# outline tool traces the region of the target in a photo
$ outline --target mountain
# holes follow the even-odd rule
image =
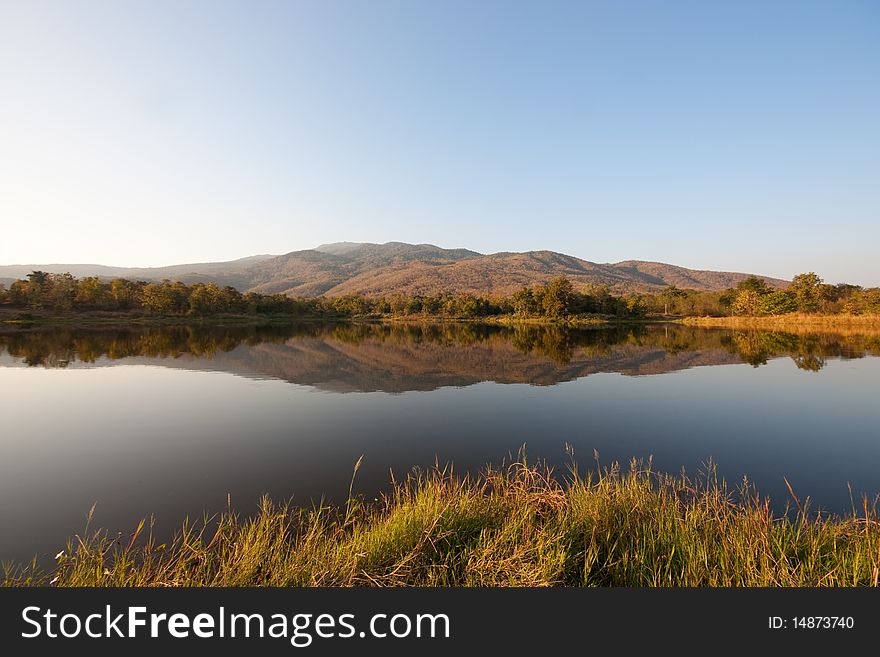
[[[313,296],[324,294],[335,296],[352,292],[381,293],[406,292],[399,282],[390,281],[387,290],[368,289],[357,282],[363,277],[369,277],[379,272],[404,272],[436,268],[459,261],[485,257],[478,253],[464,249],[444,249],[428,244],[414,245],[396,242],[391,242],[384,244],[357,244],[347,243],[323,245],[316,249],[294,252],[264,261],[251,268],[253,290],[263,293],[284,293],[295,296]]]
[[[522,287],[545,283],[557,276],[567,276],[574,284],[604,283],[616,291],[657,291],[671,284],[683,289],[718,290],[731,288],[750,274],[696,270],[661,263],[628,261],[612,264],[599,264],[552,251],[506,252],[485,255],[465,249],[445,249],[426,244],[416,245],[394,242],[379,245],[345,242],[320,246],[315,249],[295,252],[262,261],[249,269],[253,290],[263,293],[284,293],[296,296],[363,294],[374,296],[384,294],[429,294],[441,291],[469,292],[479,294],[509,294]],[[783,287],[786,281],[763,277],[771,285]]]
[[[179,280],[187,283],[204,282],[214,282],[221,285],[231,285],[239,289],[244,289],[250,285],[249,278],[244,273],[249,267],[276,256],[270,255],[255,255],[231,261],[174,265],[162,267],[146,268],[116,267],[92,264],[46,264],[0,265],[0,281],[21,279],[33,271],[37,270],[52,273],[69,273],[76,277],[97,276],[103,278],[124,278],[147,281],[168,279]]]
[[[734,286],[751,274],[690,269],[669,264],[634,260],[602,264],[551,251],[504,252],[485,255],[468,249],[445,249],[433,245],[392,242],[383,244],[340,242],[276,256],[260,255],[228,262],[200,263],[154,268],[126,268],[95,265],[0,265],[0,280],[19,278],[36,269],[58,273],[69,272],[76,276],[122,277],[143,280],[175,279],[188,283],[211,282],[266,294],[282,293],[294,296],[337,296],[353,293],[370,295],[391,294],[428,294],[445,291],[485,294],[509,294],[522,287],[545,283],[557,276],[567,276],[575,285],[606,284],[615,292],[658,291],[671,284],[683,289],[720,290]],[[770,286],[783,287],[787,281],[761,276]]]

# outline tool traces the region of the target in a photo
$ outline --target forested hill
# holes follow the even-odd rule
[[[446,249],[426,244],[415,245],[397,242],[382,244],[341,242],[277,256],[258,255],[227,262],[188,264],[154,268],[131,268],[81,264],[33,264],[0,266],[0,280],[21,278],[36,270],[52,273],[70,273],[78,277],[93,276],[153,281],[165,279],[178,280],[187,283],[210,282],[265,294],[283,293],[293,296],[337,296],[354,293],[371,296],[392,294],[425,295],[440,292],[467,292],[476,294],[509,295],[523,287],[546,283],[555,277],[564,276],[576,285],[605,284],[614,292],[656,292],[669,286],[704,291],[729,289],[748,277],[746,273],[695,270],[668,264],[635,260],[602,264],[551,251],[505,252],[486,255],[465,249]],[[781,287],[786,283],[782,280],[761,276],[770,286]]]

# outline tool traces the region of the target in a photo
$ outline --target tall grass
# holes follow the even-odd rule
[[[782,315],[764,316],[688,317],[681,319],[681,323],[698,327],[774,329],[784,329],[788,331],[813,331],[824,329],[838,333],[853,331],[860,334],[867,332],[874,334],[880,330],[880,314],[856,315],[842,313],[834,314],[791,313]]]
[[[322,506],[306,509],[263,499],[255,516],[244,518],[231,509],[216,517],[185,524],[169,544],[158,544],[143,521],[129,537],[115,539],[100,531],[76,537],[58,557],[56,567],[43,571],[36,564],[4,568],[5,585],[113,586],[877,586],[880,575],[880,526],[876,507],[866,500],[846,518],[814,514],[796,498],[790,514],[774,515],[769,502],[745,487],[734,491],[711,475],[697,481],[655,473],[635,463],[624,474],[615,465],[599,475],[579,475],[574,467],[566,477],[553,477],[549,469],[519,460],[503,468],[490,469],[477,477],[458,477],[443,469],[413,475],[374,504],[351,498],[343,508]]]

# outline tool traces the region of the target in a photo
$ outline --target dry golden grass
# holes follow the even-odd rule
[[[774,515],[768,501],[745,489],[734,494],[710,475],[700,482],[655,473],[634,463],[626,475],[613,466],[598,477],[573,474],[560,483],[546,468],[529,466],[522,459],[507,467],[486,472],[478,478],[461,478],[439,470],[411,478],[373,506],[351,498],[344,507],[303,509],[263,500],[255,517],[244,519],[232,511],[196,524],[187,523],[169,544],[157,544],[143,521],[129,537],[111,539],[106,532],[87,533],[71,541],[51,570],[43,571],[36,565],[4,568],[3,584],[12,586],[428,586],[877,586],[880,578],[880,525],[875,507],[866,500],[847,517],[816,516],[794,495],[796,511],[789,515]]]
[[[794,313],[785,315],[769,316],[692,317],[687,317],[680,320],[682,324],[706,328],[744,328],[774,330],[783,330],[796,333],[801,332],[815,333],[823,330],[845,335],[857,333],[864,334],[880,333],[880,315],[816,314]]]

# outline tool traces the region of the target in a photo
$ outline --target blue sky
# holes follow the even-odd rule
[[[255,2],[181,1],[60,2],[0,0],[0,263],[92,262],[141,266],[228,259],[259,253],[281,253],[340,240],[426,242],[487,252],[549,248],[603,263],[636,257],[700,268],[743,270],[784,277],[813,269],[830,282],[880,283],[880,6],[877,2],[605,2],[373,1]]]

